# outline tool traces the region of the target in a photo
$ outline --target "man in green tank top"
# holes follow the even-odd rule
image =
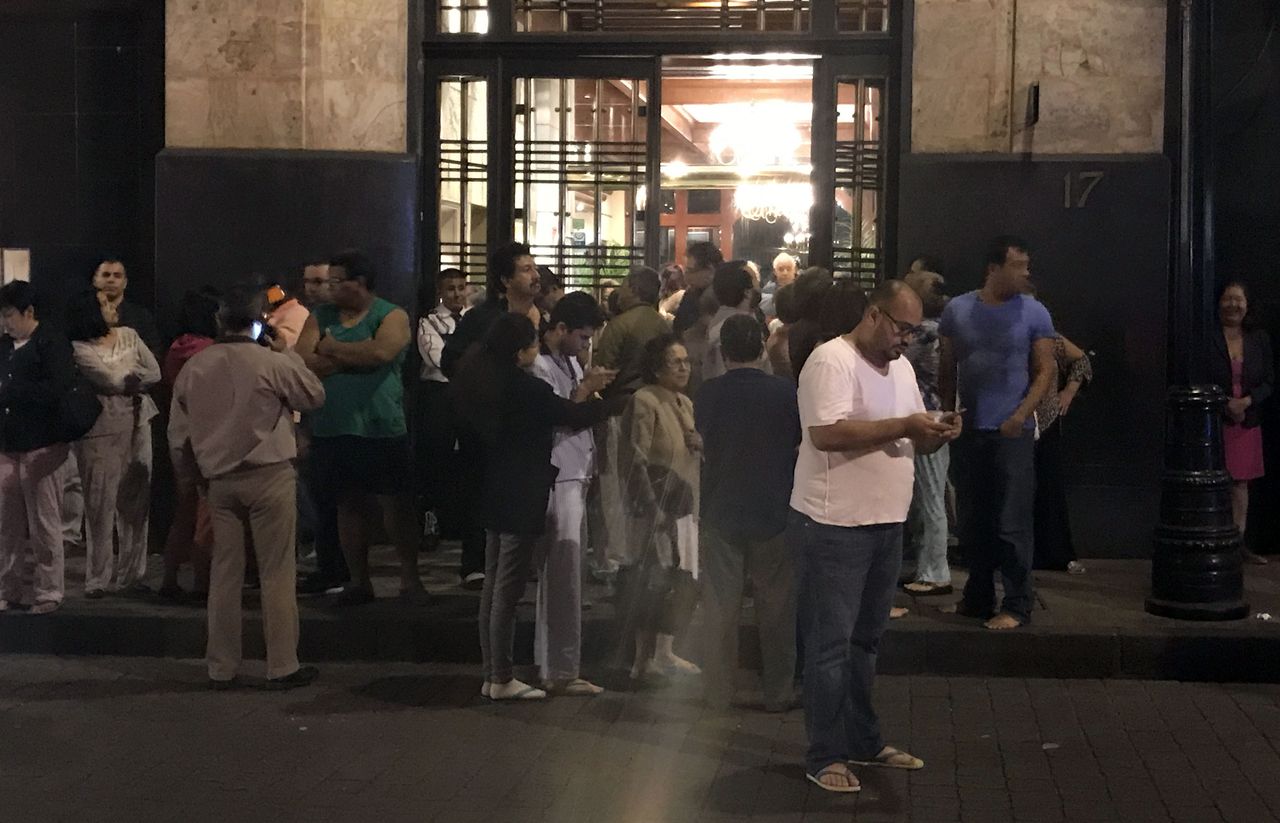
[[[418,574],[413,472],[404,410],[401,370],[411,336],[407,312],[375,295],[376,271],[368,258],[357,250],[337,254],[328,263],[333,302],[318,306],[308,319],[295,350],[322,380],[326,391],[326,404],[310,416],[312,436],[313,490],[317,512],[316,547],[322,565],[340,548],[352,578],[338,596],[338,605],[358,605],[374,599],[368,564],[368,536],[375,516],[382,515],[401,560],[401,597],[421,603],[426,595]]]

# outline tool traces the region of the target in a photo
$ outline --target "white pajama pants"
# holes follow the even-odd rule
[[[84,501],[81,476],[76,457],[75,449],[69,449],[68,457],[61,470],[63,492],[62,496],[61,511],[62,541],[65,548],[84,548]]]
[[[0,454],[0,598],[12,604],[23,602],[32,605],[48,602],[59,603],[64,599],[64,561],[60,513],[64,477],[61,469],[69,451],[67,444],[60,443],[26,452]],[[27,600],[28,579],[31,597]]]
[[[76,455],[80,470],[85,503],[86,569],[85,590],[120,590],[142,581],[146,574],[149,509],[152,468],[151,424],[147,422],[124,431],[85,438],[76,443]],[[113,536],[118,544],[113,552]]]
[[[581,644],[581,596],[582,528],[588,480],[571,480],[554,483],[547,514],[547,528],[539,543],[535,561],[539,573],[536,604],[535,659],[544,682],[576,679],[579,675]]]

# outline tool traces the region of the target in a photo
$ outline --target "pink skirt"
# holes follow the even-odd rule
[[[1223,434],[1226,469],[1234,481],[1247,481],[1262,477],[1264,472],[1262,431],[1260,426],[1246,427],[1236,424],[1226,424],[1223,429]]]

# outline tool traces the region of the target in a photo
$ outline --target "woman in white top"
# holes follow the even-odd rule
[[[89,292],[73,297],[68,309],[68,337],[72,340],[76,365],[87,380],[93,385],[104,408],[96,424],[75,446],[85,499],[85,526],[87,553],[85,592],[90,599],[101,598],[106,591],[144,591],[152,461],[151,421],[157,414],[156,404],[145,392],[160,380],[160,370],[155,357],[132,328],[111,326],[111,307],[101,305],[97,294]],[[118,552],[113,556],[113,537],[118,538]]]

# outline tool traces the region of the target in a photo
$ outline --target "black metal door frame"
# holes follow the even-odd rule
[[[751,34],[735,33],[655,37],[646,35],[610,36],[535,34],[455,35],[429,34],[424,42],[425,82],[422,222],[422,271],[430,276],[439,265],[438,195],[439,135],[439,79],[466,74],[488,79],[489,168],[487,242],[490,250],[511,239],[514,226],[514,78],[520,76],[573,77],[640,77],[621,68],[642,69],[648,82],[648,149],[644,255],[647,265],[658,267],[661,109],[661,73],[663,57],[724,54],[758,55],[783,52],[812,55],[816,58],[813,85],[814,114],[813,149],[813,183],[817,197],[811,221],[810,260],[831,260],[832,205],[826,202],[834,188],[835,94],[839,79],[855,76],[885,77],[881,132],[884,143],[883,254],[882,276],[893,276],[896,270],[897,184],[901,128],[907,113],[901,111],[902,42],[905,1],[893,0],[889,35],[859,36],[810,33]],[[490,4],[493,30],[510,32],[510,22],[500,16],[507,3]],[[834,0],[814,0],[814,24],[834,15]]]

